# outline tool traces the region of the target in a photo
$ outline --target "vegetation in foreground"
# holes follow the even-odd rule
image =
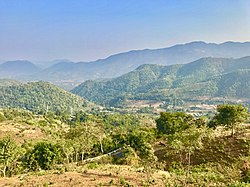
[[[241,105],[220,105],[217,109],[217,113],[210,119],[203,117],[196,118],[191,115],[181,112],[164,112],[155,118],[149,115],[129,114],[112,114],[108,113],[89,114],[82,112],[77,112],[73,116],[67,113],[49,113],[42,115],[37,115],[25,110],[5,109],[0,111],[0,170],[2,178],[0,180],[1,184],[15,186],[61,186],[83,185],[94,186],[249,186],[250,178],[250,170],[249,166],[250,156],[249,148],[250,144],[250,127],[248,123],[248,110]]]

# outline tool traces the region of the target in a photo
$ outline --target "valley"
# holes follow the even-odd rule
[[[249,99],[250,83],[250,57],[234,58],[222,58],[208,57],[184,64],[163,65],[155,64],[144,64],[129,72],[115,78],[81,81],[69,80],[63,89],[57,86],[61,82],[31,81],[25,81],[8,77],[0,80],[0,186],[120,186],[211,186],[227,186],[244,187],[249,185],[250,159],[249,147],[250,143]],[[71,91],[67,90],[73,87]]]
[[[250,0],[226,0],[214,1],[180,0],[176,1],[160,0],[127,0],[123,1],[111,0],[62,0],[58,1],[44,0],[0,0],[0,187],[160,187],[250,187]]]
[[[153,100],[165,103],[168,105],[184,106],[184,103],[211,104],[215,104],[226,102],[230,102],[241,101],[246,104],[249,100],[249,94],[250,89],[249,84],[250,76],[249,78],[250,58],[248,57],[237,59],[213,58],[203,58],[193,62],[183,65],[173,65],[169,66],[153,65],[142,65],[135,70],[116,78],[110,80],[104,81],[89,80],[81,84],[72,90],[72,92],[85,98],[91,101],[102,105],[119,107],[125,105],[124,101],[129,100],[141,101],[142,100]]]

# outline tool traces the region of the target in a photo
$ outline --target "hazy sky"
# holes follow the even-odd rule
[[[21,59],[25,59],[35,61],[61,59],[70,59],[76,61],[87,61],[105,57],[117,53],[135,49],[154,48],[166,47],[178,43],[184,43],[196,40],[200,40],[210,42],[239,41],[250,41],[250,0],[0,0],[0,59],[8,60]]]

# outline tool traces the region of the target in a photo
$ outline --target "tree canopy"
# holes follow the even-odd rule
[[[241,105],[233,105],[225,104],[223,105],[218,105],[217,110],[218,113],[214,116],[213,120],[212,120],[215,126],[218,125],[222,125],[231,128],[231,134],[233,137],[234,133],[234,130],[236,126],[246,121],[249,115],[248,110],[249,109]]]
[[[162,112],[161,111],[160,116],[156,121],[157,125],[157,129],[159,133],[166,134],[173,134],[176,132],[187,129],[191,123],[192,124],[194,121],[193,115],[192,117],[191,115],[181,112],[177,112],[173,113],[169,112]]]

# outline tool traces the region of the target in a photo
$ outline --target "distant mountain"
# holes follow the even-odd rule
[[[246,42],[242,43],[238,42],[227,42],[220,44],[200,42],[192,42],[185,44],[181,44],[166,48],[158,49],[154,49],[136,50],[113,55],[107,58],[91,62],[81,62],[75,63],[65,59],[58,60],[47,63],[54,64],[47,68],[42,69],[28,61],[10,61],[0,64],[0,78],[12,78],[27,81],[36,81],[40,80],[44,81],[48,81],[67,90],[71,89],[86,80],[93,80],[108,79],[118,77],[135,69],[144,64],[153,64],[164,65],[185,64],[205,57],[222,58],[238,58],[250,55],[250,42]]]
[[[35,76],[40,77],[42,77],[46,75],[47,73],[47,77],[42,78],[42,79],[49,80],[53,80],[55,81],[60,80],[62,75],[66,76],[61,78],[63,79],[67,79],[75,75],[71,75],[71,74],[74,70],[74,67],[75,63],[70,61],[60,61],[46,69],[41,71],[36,74],[35,75]]]
[[[61,62],[73,62],[67,59],[55,59],[57,60],[49,61],[37,61],[33,62],[34,64],[42,69],[45,69],[54,65]]]
[[[65,111],[69,112],[79,110],[85,110],[93,104],[88,102],[84,99],[55,86],[46,82],[32,82],[25,84],[8,86],[6,87],[0,87],[0,108],[18,108],[18,107],[26,109],[37,112],[54,111],[58,111],[62,112]]]
[[[105,59],[101,59],[93,62],[83,62],[73,63],[69,62],[61,63],[52,66],[35,75],[33,79],[38,79],[50,81],[80,81],[92,79],[97,79],[114,78],[131,71],[143,64],[155,64],[162,65],[183,64],[187,63],[206,57],[229,58],[238,58],[250,55],[250,42],[241,43],[239,42],[228,42],[220,44],[200,42],[192,42],[186,44],[176,45],[171,47],[159,49],[153,49],[137,50],[113,55]]]
[[[142,65],[135,70],[116,78],[106,81],[86,81],[71,91],[72,92],[94,102],[112,106],[125,100],[126,99],[134,99],[139,100],[143,99],[166,100],[173,97],[185,99],[195,98],[200,96],[219,97],[246,98],[250,99],[250,57],[246,57],[237,59],[225,58],[203,58],[187,64],[165,66],[157,65]]]
[[[16,60],[18,61],[8,61],[1,64],[0,65],[0,78],[17,78],[29,75],[34,74],[40,71],[40,68],[39,68],[35,65],[32,63],[28,61],[20,60]]]

